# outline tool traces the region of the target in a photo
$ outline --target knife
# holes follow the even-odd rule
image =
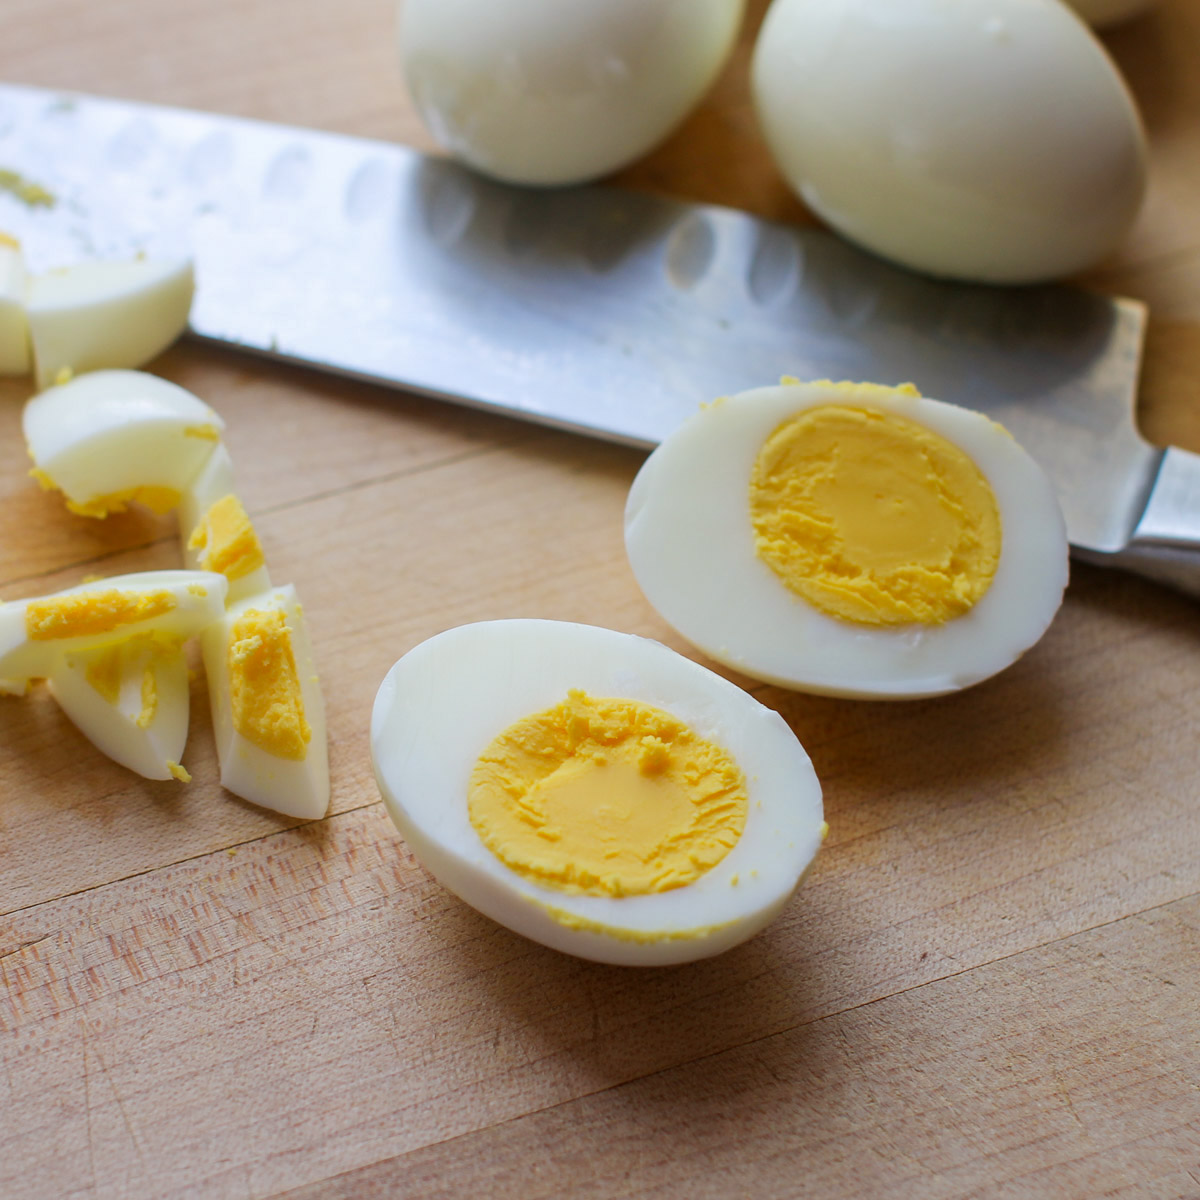
[[[1149,446],[1137,432],[1134,407],[1146,316],[1143,305],[1062,286],[1008,289],[933,281],[890,266],[819,230],[784,226],[733,210],[604,187],[528,190],[501,185],[402,146],[230,117],[0,84],[0,228],[21,239],[31,269],[40,270],[89,257],[192,254],[198,278],[189,331],[208,341],[640,447],[652,447],[704,401],[788,376],[915,383],[922,393],[984,411],[1009,429],[1051,475],[1077,556],[1134,570],[1200,596],[1200,455]]]

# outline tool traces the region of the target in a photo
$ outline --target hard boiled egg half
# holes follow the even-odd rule
[[[824,836],[821,790],[807,755],[783,719],[737,687],[658,643],[602,628],[541,620],[505,620],[461,626],[424,641],[393,665],[378,692],[371,723],[371,748],[377,780],[388,811],[418,858],[444,885],[482,913],[535,941],[584,958],[630,966],[680,963],[722,952],[763,928],[784,906],[812,861]]]
[[[1069,568],[1065,525],[1049,479],[1007,432],[982,414],[919,396],[914,388],[828,382],[786,383],[718,400],[688,420],[649,457],[631,487],[625,518],[625,542],[633,572],[649,601],[670,625],[709,656],[751,677],[799,690],[861,698],[907,698],[943,694],[979,682],[1012,663],[1041,637],[1059,607]]]

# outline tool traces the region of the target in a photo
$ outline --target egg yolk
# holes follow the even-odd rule
[[[975,463],[959,447],[914,421],[874,408],[831,405],[805,410],[778,427],[761,447],[750,480],[750,505],[756,551],[790,590],[832,617],[868,625],[941,624],[968,611],[987,592],[1000,559],[1001,522],[993,490]]]
[[[245,611],[233,624],[227,649],[232,721],[236,731],[250,742],[278,758],[302,762],[313,734],[305,715],[291,638],[284,613],[276,609]]]
[[[102,519],[112,514],[124,512],[131,503],[137,503],[149,509],[157,515],[164,515],[179,505],[181,496],[177,490],[166,486],[154,485],[143,485],[96,497],[80,502],[64,496],[66,506],[70,512],[80,516]],[[45,470],[35,467],[29,473],[44,491],[61,490],[55,480]]]
[[[469,780],[469,818],[485,845],[515,872],[534,882],[576,894],[619,896],[661,892],[690,883],[719,862],[738,841],[744,827],[748,800],[744,776],[730,754],[668,713],[629,699],[597,699],[573,690],[562,703],[514,723],[495,738],[479,758]]]
[[[231,582],[243,578],[264,565],[265,559],[261,544],[244,508],[237,496],[231,493],[214,502],[189,539],[189,549],[204,550],[201,563],[204,569],[225,575]]]
[[[59,597],[29,601],[25,611],[26,632],[30,640],[39,641],[108,634],[125,626],[152,619],[175,609],[175,597],[166,590],[131,593],[115,589],[102,589]]]

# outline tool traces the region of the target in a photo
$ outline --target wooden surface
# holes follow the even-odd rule
[[[334,804],[327,820],[297,826],[220,792],[201,679],[195,685],[189,785],[146,783],[101,758],[40,693],[0,705],[0,1196],[445,1196],[1200,1197],[1200,706],[1197,604],[1140,580],[1076,566],[1065,606],[1043,643],[1005,674],[957,698],[887,707],[751,689],[792,722],[824,782],[831,835],[809,881],[769,931],[718,959],[672,970],[627,971],[571,960],[507,933],[453,899],[425,874],[388,823],[372,781],[365,733],[374,692],[388,665],[424,637],[461,621],[520,615],[587,621],[656,637],[687,651],[642,600],[623,557],[620,514],[639,454],[181,343],[153,366],[216,406],[275,577],[298,584],[312,623],[330,719]],[[0,35],[0,79],[181,104],[429,145],[406,102],[393,52],[391,0],[5,0]],[[1127,245],[1091,282],[1148,299],[1154,314],[1143,386],[1142,425],[1152,438],[1200,449],[1200,7],[1164,0],[1158,13],[1108,38],[1144,108],[1154,150],[1151,198]],[[100,572],[177,564],[172,522],[132,513],[101,524],[73,517],[28,480],[18,419],[27,384],[0,386],[0,598],[40,593]],[[746,98],[746,58],[762,1],[752,3],[743,49],[703,108],[627,182],[803,220],[764,154]]]

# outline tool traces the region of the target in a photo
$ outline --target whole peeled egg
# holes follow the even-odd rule
[[[743,0],[509,0],[403,0],[398,27],[403,72],[417,108],[435,138],[460,159],[484,173],[512,182],[539,185],[569,184],[604,175],[642,155],[670,133],[712,83],[730,53],[743,17]]]
[[[1103,48],[1065,3],[1050,0],[775,0],[764,21],[752,63],[754,99],[768,145],[790,184],[816,214],[849,240],[903,265],[934,275],[980,282],[1032,283],[1070,275],[1094,264],[1117,246],[1136,216],[1146,187],[1145,135],[1131,94]]]

